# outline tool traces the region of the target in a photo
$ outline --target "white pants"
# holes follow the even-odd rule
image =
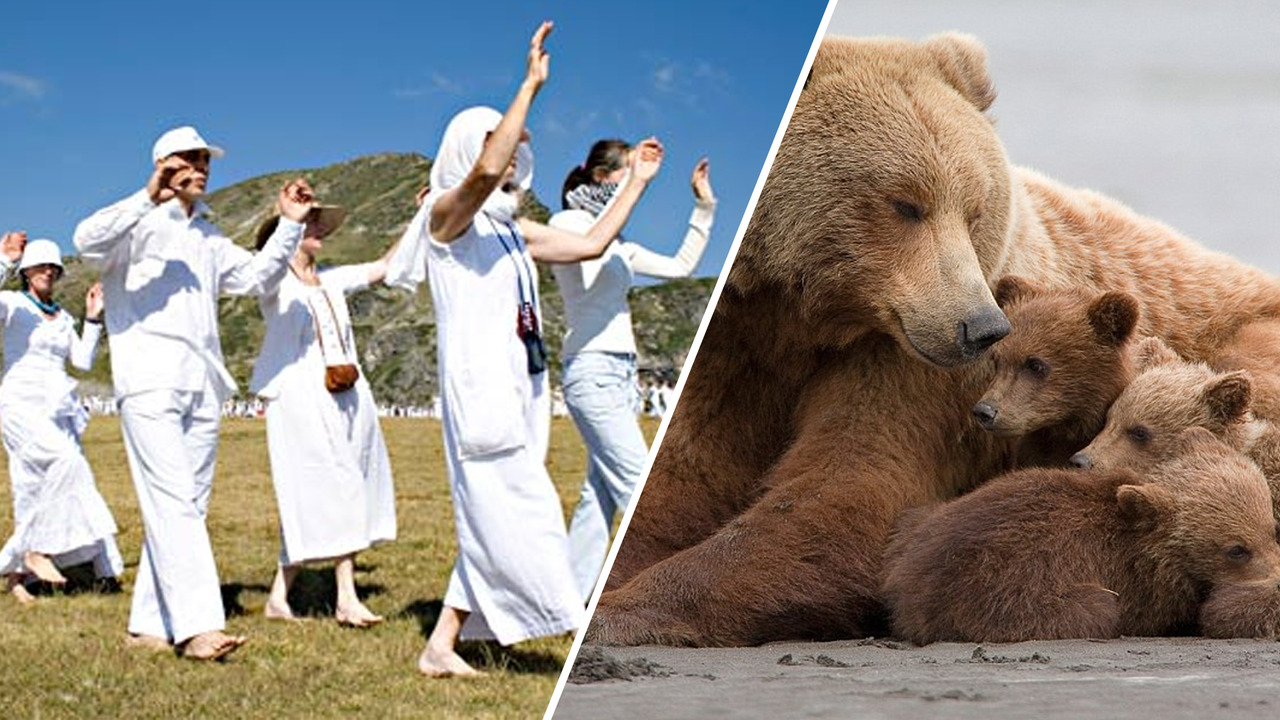
[[[163,637],[177,644],[201,633],[225,628],[225,618],[216,566],[205,522],[213,479],[221,406],[211,386],[204,391],[155,390],[128,396],[119,401],[122,432],[144,525],[145,535],[134,588],[129,627],[131,633]]]

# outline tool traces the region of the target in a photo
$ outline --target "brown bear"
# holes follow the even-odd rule
[[[1280,360],[1236,351],[1236,337],[1256,326],[1261,337],[1280,328],[1280,283],[1270,276],[1201,246],[1099,194],[1065,187],[1029,170],[1009,166],[988,111],[995,97],[982,46],[970,36],[947,34],[922,42],[827,37],[818,50],[662,441],[642,488],[587,635],[594,643],[740,645],[783,639],[857,637],[875,631],[884,613],[878,592],[884,547],[891,524],[903,508],[953,498],[1006,468],[1012,443],[981,430],[970,412],[991,381],[993,364],[983,350],[1008,331],[990,290],[996,279],[1013,273],[1045,287],[1128,292],[1142,304],[1144,325],[1190,359],[1239,354],[1239,361],[1273,373]]]
[[[963,497],[905,516],[886,553],[884,595],[890,607],[894,635],[921,644],[939,641],[1011,642],[1038,639],[1163,635],[1192,627],[1209,588],[1221,583],[1266,583],[1274,588],[1280,579],[1280,554],[1267,486],[1258,468],[1202,428],[1193,428],[1174,441],[1175,455],[1143,476],[1125,471],[1030,469],[1002,475]]]
[[[1215,638],[1245,638],[1280,639],[1280,588],[1274,582],[1255,582],[1251,583],[1225,583],[1214,587],[1199,610],[1199,626],[1202,635]]]
[[[1157,337],[1141,341],[1135,348],[1135,377],[1114,402],[1108,412],[1103,429],[1085,448],[1071,458],[1072,464],[1082,468],[1127,469],[1141,472],[1171,455],[1180,432],[1192,427],[1204,428],[1259,465],[1267,479],[1275,502],[1275,518],[1280,521],[1280,428],[1255,416],[1252,410],[1253,385],[1246,371],[1216,372],[1206,364],[1185,361]]]
[[[1017,438],[1016,467],[1063,466],[1102,429],[1108,408],[1134,375],[1128,351],[1140,315],[1137,299],[1125,292],[1090,293],[1075,289],[1046,291],[1021,278],[1009,276],[999,280],[994,297],[1011,324],[1011,333],[991,350],[996,376],[972,411],[980,426],[998,436]]]

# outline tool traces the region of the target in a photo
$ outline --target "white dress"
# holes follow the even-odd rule
[[[429,239],[428,270],[437,320],[438,356],[447,468],[453,496],[459,551],[443,604],[471,613],[461,632],[462,639],[495,639],[504,645],[576,629],[582,621],[583,608],[570,567],[564,519],[559,498],[544,465],[549,434],[550,406],[546,372],[530,376],[524,347],[515,331],[522,284],[536,306],[536,267],[514,227],[480,213],[465,234],[447,245]]]
[[[118,576],[124,566],[114,537],[117,528],[82,451],[79,440],[89,418],[73,392],[77,383],[66,374],[65,365],[69,358],[84,370],[91,364],[102,326],[86,323],[84,337],[76,336],[74,322],[65,310],[48,320],[30,299],[20,292],[0,291],[0,319],[4,324],[4,375],[0,385],[0,428],[8,455],[15,521],[13,534],[0,551],[0,575],[20,571],[26,551],[49,555],[56,564],[64,566],[93,560],[98,577]]]
[[[334,395],[324,386],[325,362],[310,308],[332,309],[351,362],[355,362],[354,336],[344,295],[367,286],[368,264],[330,268],[320,273],[321,286],[307,286],[291,273],[281,281],[277,292],[261,296],[260,304],[266,323],[264,346],[255,366],[250,388],[265,400],[269,453],[282,530],[281,564],[289,565],[347,555],[395,538],[397,531],[392,473],[371,390],[362,373],[354,388]]]

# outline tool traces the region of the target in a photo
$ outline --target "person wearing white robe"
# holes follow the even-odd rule
[[[25,232],[7,233],[0,244],[0,282],[8,278],[18,260],[24,291],[0,291],[0,320],[4,326],[4,376],[0,383],[0,429],[9,458],[9,473],[13,491],[14,533],[0,550],[0,576],[6,577],[6,589],[23,603],[33,599],[21,583],[28,573],[43,581],[62,586],[67,580],[57,568],[92,561],[97,578],[114,580],[123,570],[123,561],[114,538],[117,528],[79,443],[89,417],[74,392],[77,383],[66,374],[66,362],[84,371],[92,365],[101,331],[102,293],[99,285],[91,287],[86,298],[86,317],[80,336],[69,313],[52,302],[52,290],[63,269],[60,250],[53,240],[26,241]]]
[[[572,262],[598,256],[619,230],[661,162],[661,146],[653,139],[641,144],[630,180],[611,209],[585,237],[514,216],[521,190],[531,183],[532,159],[525,123],[531,103],[549,75],[549,57],[543,46],[552,24],[543,22],[531,40],[524,80],[504,115],[490,108],[472,108],[455,115],[446,129],[431,170],[430,192],[392,260],[389,283],[411,287],[429,271],[437,322],[438,362],[446,456],[458,535],[458,556],[446,590],[442,611],[418,660],[418,671],[433,678],[477,673],[454,650],[458,638],[493,638],[504,645],[574,629],[582,622],[583,607],[570,570],[564,521],[559,499],[545,467],[550,415],[544,352],[541,348],[535,261]]]
[[[125,447],[144,525],[144,542],[134,587],[129,629],[132,643],[147,647],[178,647],[186,658],[213,661],[242,646],[246,637],[227,634],[220,586],[206,523],[223,401],[235,393],[235,382],[224,365],[218,329],[219,294],[262,294],[279,283],[300,239],[303,220],[314,202],[310,186],[300,178],[282,188],[276,202],[284,218],[265,248],[256,254],[234,244],[208,218],[204,201],[211,157],[222,157],[222,149],[209,145],[192,126],[183,126],[164,133],[152,148],[153,169],[144,189],[91,215],[77,226],[73,240],[84,258],[101,268],[114,383]]]
[[[696,202],[680,247],[674,257],[660,254],[619,236],[599,259],[552,267],[566,308],[562,379],[566,403],[588,451],[587,472],[569,530],[570,549],[579,588],[584,600],[590,600],[608,551],[613,520],[618,511],[625,512],[647,458],[648,448],[637,419],[641,403],[637,387],[637,349],[627,295],[637,274],[666,279],[691,276],[705,251],[714,216],[715,200],[709,176],[709,162],[704,158],[696,164],[690,180]],[[576,232],[586,231],[609,204],[624,180],[631,146],[622,140],[601,140],[594,143],[585,162],[570,171],[561,190],[564,210],[551,217],[549,225]]]
[[[266,323],[264,345],[255,365],[249,390],[264,399],[269,454],[281,525],[282,553],[264,613],[270,619],[294,619],[287,594],[303,562],[334,561],[337,596],[335,618],[344,626],[369,627],[383,621],[360,601],[353,578],[357,552],[396,537],[395,502],[391,468],[372,393],[362,370],[353,387],[334,393],[325,387],[326,366],[349,364],[359,368],[353,330],[344,295],[382,281],[392,249],[378,261],[317,270],[316,257],[323,247],[323,239],[345,219],[345,210],[336,206],[317,206],[308,217],[302,241],[276,291],[260,295],[259,302]],[[264,246],[279,219],[272,217],[258,231],[259,244]]]

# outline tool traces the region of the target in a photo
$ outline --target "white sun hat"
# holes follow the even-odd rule
[[[26,245],[20,262],[19,270],[24,270],[35,266],[48,264],[56,266],[60,269],[64,267],[59,246],[53,240],[45,239],[30,240]]]
[[[209,151],[212,158],[221,158],[226,154],[222,148],[208,144],[193,126],[182,126],[170,130],[161,135],[154,144],[152,154],[154,163],[164,158],[179,152],[204,149]]]

